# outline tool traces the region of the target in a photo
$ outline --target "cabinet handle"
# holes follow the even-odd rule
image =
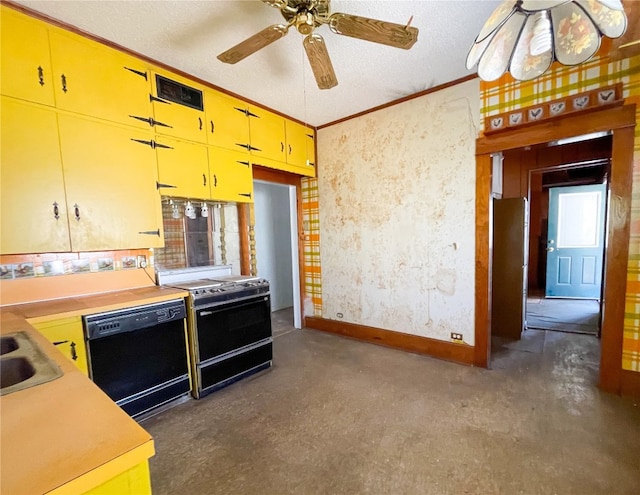
[[[80,219],[80,208],[78,204],[74,204],[74,212],[76,220],[79,221]]]
[[[202,130],[203,126],[203,122],[201,118],[200,117],[198,118],[199,122],[199,130]]]
[[[137,70],[124,66],[124,70],[125,69],[144,78],[146,82],[147,78],[147,73],[142,71]]]
[[[248,167],[250,166],[250,162],[248,161],[243,161],[237,160],[237,163],[244,165]]]
[[[143,235],[155,235],[159,237],[160,237],[160,230],[159,228],[156,230],[146,231],[142,231],[138,232],[138,234]]]
[[[246,197],[251,198],[251,193],[239,193],[240,196],[242,196]]]
[[[56,346],[66,343],[70,342],[68,340],[64,340],[62,341],[55,341],[51,343],[55,346]]]
[[[260,118],[259,116],[251,112],[247,109],[246,113],[248,117],[251,117]]]
[[[284,152],[284,144],[285,143],[281,142],[281,152]]]
[[[211,133],[214,133],[214,126],[215,128],[213,120],[210,121],[211,129]]]
[[[214,176],[214,187],[217,187],[217,177],[214,173],[213,178]]]
[[[65,93],[68,91],[67,86],[67,80],[65,75],[63,73],[61,76],[62,89]]]
[[[289,153],[290,156],[292,152],[292,148],[291,145],[288,145]]]
[[[59,203],[55,202],[53,204],[53,211],[54,217],[57,221],[59,218],[59,209],[58,204]]]
[[[249,145],[248,148],[249,151],[263,151],[259,148],[257,148]]]
[[[38,73],[38,77],[39,83],[41,86],[44,86],[45,82],[44,81],[44,72],[42,67],[40,66],[39,65],[37,69]]]
[[[78,356],[76,350],[76,343],[72,341],[70,344],[71,356],[72,360],[76,361],[78,358]]]
[[[169,149],[173,149],[171,146],[165,145],[152,140],[149,141],[132,138],[131,139],[132,141],[149,146],[153,149],[160,148]]]
[[[203,173],[202,175],[203,177],[203,186],[206,186],[207,185],[206,174]]]
[[[146,122],[151,126],[153,125],[153,119],[150,117],[144,117],[133,115],[127,115],[131,118],[141,121]]]

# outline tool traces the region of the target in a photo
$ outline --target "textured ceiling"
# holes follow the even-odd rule
[[[283,22],[280,11],[257,0],[224,0],[192,1],[188,0],[122,1],[59,0],[49,1],[17,0],[23,5],[140,53],[312,125],[318,126],[471,74],[464,65],[467,52],[477,33],[500,0],[440,0],[418,1],[396,0],[332,0],[331,10],[404,24],[413,16],[412,25],[420,30],[417,43],[408,51],[334,34],[324,25],[315,31],[324,37],[339,83],[337,87],[327,90],[318,90],[302,45],[302,36],[292,28],[287,36],[233,66],[216,60],[218,54],[269,25]]]

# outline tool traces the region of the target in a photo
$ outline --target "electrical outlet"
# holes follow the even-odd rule
[[[147,266],[147,260],[145,255],[138,255],[137,258],[137,263],[139,268],[146,268]]]
[[[451,332],[451,340],[455,341],[459,341],[462,342],[463,340],[463,335],[460,333]]]

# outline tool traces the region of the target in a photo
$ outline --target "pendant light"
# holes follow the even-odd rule
[[[601,37],[617,38],[623,35],[627,26],[627,19],[620,0],[505,0],[494,11],[481,30],[469,52],[466,62],[467,70],[478,64],[478,75],[482,80],[491,81],[498,79],[508,70],[516,80],[530,80],[542,75],[555,60],[564,65],[573,66],[586,62],[599,50]]]

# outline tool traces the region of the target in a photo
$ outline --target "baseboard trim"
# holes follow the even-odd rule
[[[627,370],[622,370],[621,376],[620,387],[620,395],[633,397],[640,398],[640,372],[636,372]]]
[[[305,328],[327,332],[362,341],[405,351],[429,356],[466,365],[474,365],[474,347],[466,344],[457,344],[440,340],[362,325],[315,317],[305,317]]]

